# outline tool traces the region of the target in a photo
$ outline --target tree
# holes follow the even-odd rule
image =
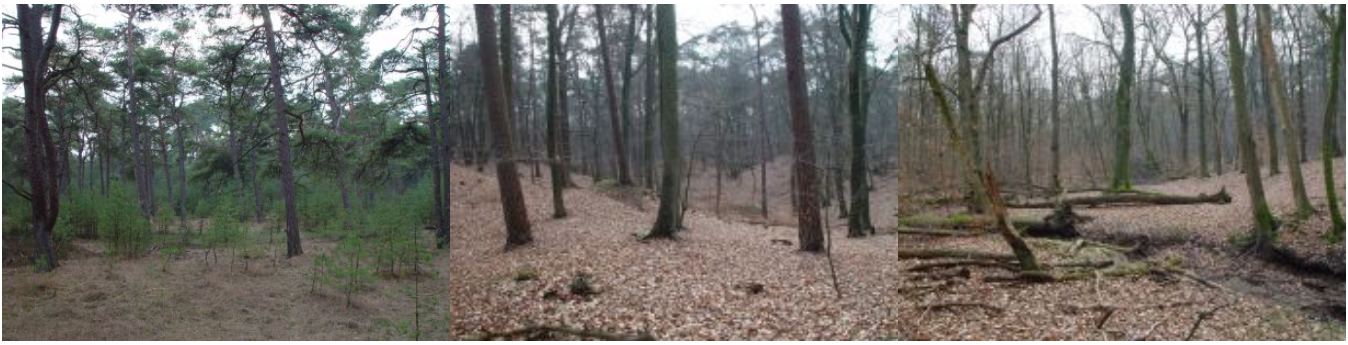
[[[863,76],[869,69],[865,54],[868,47],[871,6],[867,5],[854,5],[850,14],[840,5],[839,10],[843,37],[849,48],[847,95],[848,109],[851,116],[851,145],[850,188],[852,208],[848,216],[848,237],[859,237],[875,231],[870,219],[869,186],[867,181],[868,169],[866,161],[866,134],[869,91]]]
[[[136,74],[137,38],[135,31],[136,18],[143,16],[142,5],[132,4],[128,5],[117,5],[118,9],[128,17],[124,32],[126,47],[125,53],[127,65],[126,87],[127,93],[127,102],[126,106],[130,128],[134,177],[136,184],[136,190],[142,213],[148,218],[153,219],[155,210],[153,202],[153,185],[146,168],[147,163],[146,153],[141,140],[141,122],[138,116],[139,111]]]
[[[444,203],[439,223],[444,225],[436,229],[437,247],[442,249],[449,246],[451,217],[450,210],[450,170],[452,166],[449,141],[450,133],[450,113],[449,102],[452,98],[449,94],[449,76],[446,27],[445,5],[440,3],[437,7],[437,28],[436,32],[437,56],[437,85],[440,102],[439,101],[440,133],[443,138],[439,142],[442,176],[441,176],[443,188],[441,192]]]
[[[1115,104],[1115,119],[1114,166],[1109,189],[1117,191],[1132,190],[1130,170],[1131,148],[1131,121],[1132,91],[1135,75],[1135,41],[1134,32],[1133,9],[1131,5],[1118,5],[1123,28],[1124,39],[1123,46],[1119,60],[1119,81],[1116,93]]]
[[[660,202],[656,221],[651,230],[644,238],[673,238],[675,233],[681,228],[683,214],[682,209],[680,172],[682,168],[682,156],[679,144],[678,101],[678,73],[677,69],[678,49],[675,26],[675,12],[674,5],[662,4],[656,6],[657,59],[659,72],[659,112],[662,148],[662,154],[664,161],[660,194]]]
[[[794,179],[793,187],[801,206],[796,209],[798,224],[798,234],[801,251],[816,252],[823,250],[823,231],[820,224],[819,206],[814,192],[819,189],[815,167],[813,131],[809,113],[808,94],[805,85],[806,77],[804,67],[799,5],[782,5],[782,35],[784,52],[787,66],[787,82],[792,118],[793,148],[794,158],[792,166]]]
[[[1223,6],[1226,25],[1225,29],[1231,78],[1231,85],[1235,101],[1236,122],[1240,156],[1247,187],[1251,199],[1250,203],[1257,226],[1252,230],[1252,248],[1259,253],[1268,253],[1272,248],[1276,229],[1275,220],[1266,201],[1260,174],[1258,159],[1256,155],[1248,107],[1248,93],[1246,89],[1245,58],[1240,38],[1236,6],[1228,4]]]
[[[48,71],[50,59],[57,44],[57,35],[61,20],[62,5],[52,5],[49,32],[44,40],[41,21],[47,9],[44,5],[17,5],[17,11],[24,96],[24,139],[25,167],[30,189],[25,193],[6,183],[15,193],[29,200],[36,249],[35,266],[38,272],[50,272],[59,266],[52,243],[52,234],[60,209],[60,194],[56,184],[63,172],[58,169],[57,152],[53,144],[46,114],[46,101],[47,93],[62,73]]]
[[[754,5],[750,4],[750,8],[754,18],[755,58],[755,81],[757,105],[754,109],[760,120],[759,132],[761,139],[760,162],[760,200],[761,216],[766,220],[769,216],[768,212],[767,165],[772,158],[771,143],[771,138],[768,125],[768,112],[765,104],[763,80],[764,76],[762,50],[762,39],[763,35],[761,31],[763,24],[759,19]],[[799,21],[799,7],[795,6],[794,10],[797,14],[797,21]],[[810,162],[814,162],[812,150]],[[809,117],[805,116],[807,125]],[[812,141],[813,136],[811,131],[810,136]],[[808,107],[804,108],[808,111]]]
[[[479,55],[481,62],[488,115],[494,138],[493,142],[497,156],[496,171],[507,231],[506,250],[532,242],[532,236],[512,149],[512,130],[507,107],[501,69],[501,61],[498,54],[496,23],[491,5],[474,5],[479,41]],[[510,21],[508,17],[500,20]]]
[[[622,129],[622,122],[619,116],[618,100],[613,79],[608,42],[605,26],[606,7],[602,5],[595,5],[596,26],[599,43],[599,49],[607,98],[607,104],[610,115],[614,149],[618,167],[618,183],[622,186],[630,186],[632,181],[628,167],[625,140]]]
[[[548,35],[547,40],[547,66],[545,108],[547,120],[545,145],[550,164],[550,179],[552,190],[553,218],[563,218],[567,216],[563,195],[563,190],[566,186],[564,173],[566,166],[560,150],[561,142],[566,137],[561,134],[561,124],[564,120],[559,99],[563,97],[559,80],[560,68],[559,64],[561,44],[559,16],[557,4],[548,4],[546,10]]]
[[[294,176],[292,165],[284,86],[281,76],[281,57],[277,50],[277,40],[268,5],[260,5],[260,14],[263,18],[266,41],[266,48],[269,59],[270,82],[273,93],[273,104],[275,109],[278,152],[278,157],[281,167],[281,190],[283,195],[285,211],[287,258],[294,257],[303,253],[299,231],[295,197]]]
[[[1282,71],[1278,63],[1271,32],[1271,6],[1264,4],[1255,6],[1257,33],[1261,55],[1262,69],[1266,71],[1265,88],[1272,101],[1272,106],[1279,119],[1278,123],[1285,139],[1283,150],[1290,177],[1297,208],[1297,217],[1307,217],[1314,211],[1306,192],[1303,176],[1300,168],[1302,160],[1296,143],[1300,141],[1299,129],[1294,125],[1293,116],[1290,111]]]
[[[977,176],[983,176],[984,161],[982,153],[982,142],[978,131],[980,120],[979,101],[978,97],[985,83],[986,78],[995,59],[995,52],[999,46],[1013,39],[1030,28],[1041,16],[1043,12],[1038,12],[1028,21],[1009,33],[990,42],[987,52],[979,67],[979,72],[976,80],[973,69],[969,41],[969,28],[972,22],[973,13],[977,5],[967,4],[963,5],[951,5],[955,27],[957,67],[957,88],[956,97],[964,133],[971,156],[970,165],[960,165],[972,179],[966,179],[966,187],[972,195],[970,206],[971,211],[982,212],[988,210],[990,203],[986,190],[980,187],[982,179]]]
[[[1056,17],[1056,12],[1053,5],[1048,5],[1050,26],[1051,65],[1051,113],[1052,133],[1050,148],[1052,156],[1051,170],[1052,188],[1053,192],[1062,192],[1060,173],[1060,119],[1059,115],[1060,105],[1059,85],[1060,75]]]
[[[1345,9],[1346,5],[1340,4],[1337,11],[1337,17],[1331,47],[1330,78],[1326,78],[1328,95],[1323,118],[1320,152],[1325,183],[1326,196],[1333,224],[1331,231],[1331,237],[1342,240],[1345,230],[1345,223],[1336,194],[1337,187],[1334,181],[1333,157],[1334,139],[1332,133],[1338,103],[1339,85],[1338,76],[1342,75],[1343,69],[1344,48],[1343,43],[1345,36]],[[1325,21],[1329,21],[1328,15],[1321,14]]]

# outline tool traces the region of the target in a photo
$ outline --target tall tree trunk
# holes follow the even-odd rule
[[[1114,166],[1109,189],[1119,191],[1132,189],[1130,172],[1131,146],[1130,116],[1132,103],[1132,91],[1135,74],[1135,45],[1133,15],[1133,9],[1131,5],[1120,5],[1120,16],[1122,21],[1124,36],[1124,41],[1120,59],[1119,83],[1117,89],[1115,103],[1116,120],[1115,125],[1115,137]]]
[[[563,195],[565,184],[563,172],[565,168],[559,148],[563,137],[560,132],[562,119],[560,104],[559,65],[559,51],[561,47],[559,15],[557,5],[550,4],[545,6],[547,14],[547,66],[545,107],[547,120],[545,145],[550,164],[549,169],[552,190],[553,218],[563,218],[567,216]]]
[[[660,84],[659,100],[661,136],[664,166],[660,191],[660,203],[656,221],[646,238],[672,238],[682,225],[681,198],[680,191],[681,182],[679,172],[683,164],[679,141],[677,66],[678,50],[675,26],[676,17],[674,5],[662,4],[656,6],[656,19],[657,43]]]
[[[632,84],[635,72],[633,68],[633,63],[637,42],[638,17],[640,13],[639,7],[635,4],[626,6],[629,13],[628,17],[627,34],[624,40],[621,94],[621,108],[622,131],[621,135],[628,151],[628,160],[629,180],[631,176],[632,165],[634,160],[636,146],[632,139]]]
[[[140,138],[140,121],[138,117],[138,94],[135,90],[137,81],[136,74],[136,55],[137,45],[135,31],[135,20],[140,12],[138,5],[122,5],[121,11],[127,15],[127,24],[124,30],[126,48],[125,55],[128,71],[125,88],[128,98],[126,107],[128,116],[133,165],[133,172],[136,182],[137,194],[142,212],[147,218],[153,218],[153,206],[151,202],[151,182],[148,177],[145,160],[145,153]]]
[[[531,228],[529,222],[512,150],[512,129],[505,94],[501,63],[498,53],[496,25],[492,5],[474,5],[480,49],[479,55],[483,69],[483,82],[490,122],[495,139],[494,144],[497,157],[496,170],[507,233],[505,248],[509,249],[532,242]],[[510,17],[502,17],[501,21],[510,21]],[[502,13],[508,14],[510,10],[506,9]]]
[[[1055,193],[1063,191],[1060,174],[1060,119],[1059,115],[1060,101],[1059,89],[1060,67],[1057,35],[1056,12],[1053,5],[1049,5],[1051,56],[1051,112],[1052,131],[1050,147],[1052,156],[1051,171],[1051,187]]]
[[[1331,46],[1330,73],[1326,79],[1327,87],[1327,99],[1323,119],[1320,152],[1324,177],[1327,202],[1333,224],[1331,231],[1332,238],[1343,239],[1345,231],[1345,223],[1336,193],[1337,187],[1334,180],[1336,175],[1333,168],[1333,155],[1334,139],[1331,134],[1334,127],[1334,120],[1337,114],[1339,77],[1343,72],[1344,47],[1343,42],[1345,38],[1345,9],[1346,5],[1340,4],[1337,11],[1337,20]]]
[[[1204,36],[1206,29],[1204,23],[1196,18],[1202,16],[1201,13],[1195,14],[1195,18],[1192,22],[1195,32],[1195,41],[1198,54],[1197,83],[1198,88],[1197,92],[1198,100],[1197,108],[1198,112],[1197,116],[1198,122],[1197,126],[1199,131],[1198,144],[1200,172],[1199,170],[1200,177],[1206,178],[1209,177],[1209,169],[1207,109],[1205,74],[1208,73],[1204,50],[1205,41]]]
[[[277,51],[276,44],[276,36],[271,19],[268,5],[264,5],[260,7],[264,22],[264,27],[266,35],[266,47],[270,62],[270,81],[275,98],[273,102],[275,107],[276,117],[278,156],[281,167],[281,189],[285,205],[286,240],[287,258],[303,254],[299,230],[295,197],[294,181],[289,138],[284,86],[281,76],[281,57]]]
[[[54,5],[51,14],[51,23],[47,37],[43,38],[41,21],[45,11],[45,4],[33,8],[28,5],[17,5],[17,18],[20,40],[20,50],[25,104],[24,125],[24,142],[25,164],[30,188],[25,196],[30,203],[35,244],[35,266],[38,272],[50,272],[59,266],[54,250],[51,235],[60,210],[60,195],[56,184],[60,176],[56,150],[53,144],[46,115],[46,99],[50,83],[48,72],[48,63],[56,44],[62,9],[62,5]]]
[[[863,77],[868,72],[868,63],[866,59],[866,52],[868,44],[871,6],[867,5],[854,5],[851,15],[856,18],[845,18],[844,37],[850,35],[849,44],[848,107],[851,118],[851,163],[850,170],[851,212],[848,216],[848,237],[859,237],[875,231],[871,222],[869,197],[870,189],[867,178],[869,169],[866,160],[866,132],[868,107],[866,103],[866,94],[870,92]]]
[[[1252,231],[1254,241],[1253,245],[1255,250],[1264,253],[1272,249],[1276,229],[1275,222],[1265,198],[1256,155],[1248,107],[1248,94],[1246,88],[1244,51],[1241,47],[1236,6],[1227,4],[1223,6],[1226,24],[1225,28],[1231,72],[1231,81],[1234,97],[1240,154],[1247,186],[1251,200],[1250,204],[1257,225]]]
[[[619,112],[619,102],[614,83],[605,24],[606,8],[602,5],[595,5],[595,12],[602,73],[605,85],[610,122],[611,131],[613,135],[613,144],[616,160],[618,176],[618,182],[620,186],[629,186],[633,184],[628,167],[628,162],[626,152],[625,140],[622,129],[623,127]]]
[[[820,224],[819,208],[815,192],[819,189],[816,177],[812,123],[810,119],[803,54],[800,13],[798,5],[781,5],[783,47],[786,60],[787,82],[792,118],[793,148],[793,188],[797,199],[796,203],[803,206],[797,208],[799,250],[807,252],[818,252],[824,250],[823,231]]]
[[[451,221],[450,205],[451,175],[452,159],[450,143],[450,112],[449,103],[452,98],[449,93],[449,81],[448,54],[446,47],[446,24],[445,5],[440,3],[437,7],[437,86],[441,101],[439,102],[440,132],[443,136],[439,147],[441,159],[440,163],[442,191],[444,203],[442,212],[438,213],[443,217],[438,223],[445,225],[436,230],[437,247],[442,249],[449,246]]]
[[[1293,189],[1293,194],[1296,201],[1298,217],[1305,217],[1310,215],[1314,210],[1310,203],[1305,187],[1301,166],[1300,153],[1296,143],[1300,142],[1300,134],[1290,111],[1282,71],[1278,63],[1276,54],[1272,39],[1271,20],[1272,15],[1270,6],[1266,4],[1255,5],[1257,17],[1256,24],[1262,57],[1262,62],[1268,76],[1265,80],[1265,89],[1269,94],[1272,101],[1272,105],[1279,118],[1279,125],[1286,142],[1282,146]]]
[[[655,149],[656,143],[655,139],[656,98],[656,87],[657,75],[654,30],[653,5],[647,5],[645,10],[646,30],[646,37],[645,68],[643,105],[643,154],[644,160],[643,165],[645,185],[651,188],[656,188],[655,177]]]
[[[755,76],[756,98],[757,104],[754,110],[760,121],[759,132],[761,141],[760,156],[760,196],[760,203],[761,215],[766,221],[769,217],[767,200],[768,190],[766,174],[768,173],[767,165],[772,158],[771,145],[771,138],[768,125],[768,113],[765,103],[763,81],[764,77],[762,51],[762,36],[761,27],[763,23],[759,21],[755,8],[750,4],[754,17],[755,52]],[[799,21],[799,7],[795,6],[796,20]],[[814,137],[811,131],[810,136],[812,142]],[[813,163],[813,154],[811,150],[810,155]],[[808,124],[808,115],[804,118]],[[796,38],[799,42],[799,32]],[[808,114],[808,105],[805,109]]]

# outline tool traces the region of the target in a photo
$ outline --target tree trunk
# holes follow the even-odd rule
[[[1320,152],[1325,183],[1326,197],[1333,224],[1331,235],[1338,239],[1343,239],[1345,230],[1345,223],[1336,193],[1337,187],[1334,180],[1336,175],[1333,168],[1333,155],[1334,139],[1331,134],[1334,127],[1334,120],[1337,114],[1339,77],[1343,73],[1342,63],[1344,52],[1343,42],[1345,38],[1345,9],[1346,5],[1340,4],[1337,11],[1337,22],[1331,46],[1331,64],[1329,78],[1327,78],[1327,100],[1324,112]]]
[[[128,71],[125,88],[128,98],[126,107],[128,116],[133,164],[133,172],[136,184],[137,194],[142,212],[147,218],[153,218],[153,207],[151,203],[150,187],[152,183],[148,178],[147,170],[145,166],[145,153],[140,141],[140,121],[138,117],[138,94],[135,90],[137,81],[136,74],[136,53],[137,45],[135,31],[135,19],[139,13],[139,5],[122,5],[121,11],[126,14],[128,19],[124,31],[126,46],[125,54]]]
[[[1198,100],[1197,108],[1198,112],[1197,116],[1198,122],[1197,126],[1199,132],[1198,141],[1200,177],[1205,178],[1209,177],[1208,133],[1205,78],[1207,71],[1204,43],[1205,43],[1204,34],[1206,28],[1203,22],[1196,18],[1203,15],[1200,13],[1195,13],[1195,18],[1192,22],[1195,32],[1195,40],[1198,53],[1198,69],[1197,67],[1198,88],[1197,92]],[[1199,7],[1201,11],[1201,4]]]
[[[289,139],[284,86],[281,76],[281,56],[277,53],[275,33],[270,16],[269,5],[260,6],[266,34],[266,47],[270,62],[270,81],[275,98],[273,102],[275,107],[276,117],[278,156],[281,166],[281,190],[285,205],[285,216],[287,243],[287,258],[303,254],[299,230],[295,197],[294,181]]]
[[[856,18],[844,18],[844,37],[851,33],[852,37],[848,40],[850,53],[848,84],[848,107],[851,118],[851,162],[850,171],[851,211],[848,215],[848,237],[860,237],[874,232],[874,227],[871,222],[869,197],[870,189],[867,178],[869,169],[866,160],[866,135],[868,106],[866,102],[869,91],[863,76],[868,70],[868,63],[866,59],[866,52],[868,45],[871,7],[867,5],[854,5],[852,14]]]
[[[823,232],[820,223],[819,209],[815,192],[819,189],[816,175],[812,124],[810,119],[801,34],[801,21],[798,5],[782,5],[782,34],[787,73],[787,82],[792,119],[793,147],[793,189],[797,199],[796,203],[802,206],[796,208],[798,224],[798,238],[801,251],[818,252],[824,249]]]
[[[1051,52],[1051,111],[1052,133],[1050,147],[1052,156],[1051,161],[1051,188],[1056,192],[1062,192],[1062,187],[1060,172],[1060,123],[1059,110],[1060,106],[1059,85],[1060,76],[1058,42],[1057,35],[1056,12],[1053,5],[1049,5],[1050,34]]]
[[[30,204],[35,245],[34,263],[38,272],[50,272],[59,266],[54,250],[51,235],[60,210],[60,196],[55,184],[59,178],[56,149],[52,142],[46,114],[46,98],[49,87],[48,63],[56,44],[62,5],[54,5],[51,14],[51,23],[47,39],[43,38],[41,21],[45,11],[45,4],[32,9],[29,5],[17,5],[17,18],[20,40],[20,50],[25,104],[24,127],[24,139],[25,167],[30,187],[26,196]]]
[[[609,48],[605,25],[606,7],[602,5],[595,5],[595,12],[601,64],[607,98],[607,104],[610,117],[610,124],[613,140],[618,176],[618,182],[620,186],[628,186],[632,185],[627,159],[625,141],[622,129],[622,122],[620,118],[619,107],[610,60]]]
[[[1305,217],[1310,215],[1314,210],[1308,198],[1301,169],[1301,162],[1300,153],[1296,143],[1300,142],[1300,134],[1289,108],[1285,85],[1281,68],[1278,63],[1271,32],[1271,6],[1265,4],[1255,6],[1257,17],[1257,29],[1262,57],[1263,68],[1268,76],[1265,80],[1265,89],[1270,95],[1272,106],[1278,115],[1280,128],[1285,139],[1283,150],[1293,189],[1293,194],[1296,201],[1298,217]]]
[[[559,98],[564,96],[560,94],[558,56],[561,43],[560,38],[560,24],[558,20],[558,10],[556,5],[546,5],[548,33],[547,40],[548,44],[547,53],[546,100],[545,110],[547,114],[546,138],[545,145],[550,164],[549,170],[552,190],[553,218],[563,218],[567,216],[563,195],[563,190],[565,183],[563,172],[565,168],[559,149],[560,141],[563,137],[560,132],[562,117]]]
[[[440,132],[443,136],[439,147],[441,159],[440,164],[442,189],[444,204],[439,223],[444,225],[436,230],[437,248],[445,248],[449,246],[451,221],[450,204],[451,177],[452,158],[449,141],[450,135],[450,112],[449,103],[452,98],[449,94],[449,81],[448,54],[446,47],[446,26],[445,5],[440,3],[437,7],[437,79],[438,92],[441,100],[439,104]]]
[[[1272,250],[1276,228],[1275,222],[1265,198],[1256,155],[1248,107],[1248,93],[1246,89],[1245,58],[1239,37],[1238,18],[1236,5],[1223,5],[1226,26],[1225,30],[1228,48],[1229,65],[1231,69],[1231,81],[1235,102],[1235,109],[1241,160],[1256,226],[1252,231],[1254,249],[1263,254]]]
[[[662,4],[656,6],[656,21],[659,79],[660,87],[659,98],[661,137],[664,163],[660,193],[660,201],[657,218],[651,230],[644,238],[672,238],[682,225],[682,220],[680,187],[682,182],[679,173],[683,165],[679,139],[678,104],[678,76],[677,68],[678,50],[675,24],[676,18],[674,5]]]
[[[480,47],[479,52],[483,74],[483,82],[487,108],[494,138],[494,144],[497,157],[496,170],[507,231],[506,250],[529,243],[533,240],[512,151],[512,129],[505,95],[501,63],[498,53],[496,25],[492,5],[474,5]],[[510,17],[503,17],[502,22],[510,21]],[[510,13],[507,8],[503,13]]]
[[[766,220],[769,218],[767,197],[768,193],[767,180],[767,165],[772,158],[771,145],[771,138],[768,125],[768,112],[765,105],[763,81],[764,76],[762,54],[762,37],[761,26],[764,24],[760,22],[754,7],[749,5],[754,15],[755,55],[755,81],[757,105],[754,110],[760,121],[759,134],[761,139],[760,160],[760,201],[761,216]],[[797,13],[797,22],[798,20],[799,6],[794,8]],[[813,163],[813,154],[811,150],[810,155]],[[814,134],[810,133],[811,142]],[[808,106],[805,109],[808,115]]]
[[[1114,165],[1110,189],[1119,191],[1132,190],[1130,170],[1131,146],[1130,116],[1132,103],[1132,91],[1135,74],[1135,45],[1133,15],[1132,5],[1120,5],[1120,15],[1123,27],[1124,41],[1120,59],[1119,83],[1117,89],[1115,103],[1116,122],[1115,137]]]

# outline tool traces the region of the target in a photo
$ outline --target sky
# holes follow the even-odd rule
[[[683,42],[723,24],[736,22],[750,28],[754,21],[750,5],[738,4],[730,5],[695,3],[676,5],[679,39]],[[873,15],[872,40],[877,55],[888,55],[897,42],[911,40],[910,34],[905,32],[909,16],[908,9],[900,5],[878,5]],[[365,39],[371,59],[380,52],[406,44],[407,35],[413,28],[432,25],[434,17],[429,15],[422,24],[396,14],[386,26]],[[1087,37],[1098,37],[1099,26],[1093,17],[1080,5],[1058,5],[1057,9],[1060,35],[1074,34]],[[114,9],[107,9],[102,5],[74,5],[74,9],[86,21],[106,27],[124,24],[126,17]],[[458,4],[447,8],[450,19],[450,33],[457,34],[457,23],[464,23],[463,35],[473,35],[472,10],[470,5]],[[1032,29],[1020,38],[1046,43],[1033,46],[1047,50],[1047,14]],[[19,61],[11,54],[2,54],[0,62],[5,68],[0,69],[0,77],[8,78],[18,74]],[[779,17],[778,5],[755,5],[760,19],[776,21]],[[17,29],[10,28],[3,31],[0,46],[18,48]],[[168,29],[169,19],[138,22],[137,27],[158,30]],[[205,22],[198,24],[194,39],[188,40],[196,45],[209,41],[204,35]],[[22,97],[22,87],[4,87],[4,95],[10,97]],[[980,8],[977,13],[989,19],[1000,10],[990,6]],[[983,33],[976,26],[971,34],[977,46],[982,41]],[[7,17],[15,15],[16,8],[4,5],[0,10]],[[236,17],[230,20],[252,23],[253,19]],[[875,56],[877,62],[885,56]],[[522,27],[518,32],[526,34]]]

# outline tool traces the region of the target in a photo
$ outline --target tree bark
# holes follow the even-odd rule
[[[596,26],[599,42],[599,48],[602,72],[607,98],[607,104],[610,117],[610,124],[613,140],[614,152],[618,169],[618,182],[620,186],[629,186],[633,184],[628,167],[628,162],[626,152],[625,140],[622,129],[623,127],[619,112],[619,102],[614,83],[605,22],[606,8],[602,5],[595,5]]]
[[[1133,9],[1131,5],[1119,5],[1120,15],[1123,27],[1124,41],[1119,63],[1119,82],[1116,93],[1115,106],[1116,119],[1115,124],[1115,138],[1114,165],[1110,188],[1114,190],[1123,191],[1132,189],[1130,167],[1131,153],[1131,123],[1132,91],[1135,74],[1135,45],[1133,15]]]
[[[560,141],[563,137],[560,132],[562,117],[560,106],[560,97],[559,74],[560,25],[557,5],[546,5],[548,33],[546,91],[546,101],[545,110],[547,114],[546,142],[545,146],[550,163],[549,168],[552,196],[553,212],[552,217],[559,219],[567,216],[563,195],[565,184],[563,172],[565,169],[564,162],[559,149]]]
[[[45,11],[45,4],[33,8],[28,5],[17,5],[17,18],[20,40],[20,50],[25,104],[24,125],[24,149],[25,157],[24,168],[27,173],[30,188],[26,194],[15,189],[16,193],[27,198],[30,204],[35,245],[35,266],[38,272],[50,272],[59,266],[54,250],[51,235],[60,210],[60,195],[56,184],[60,176],[56,150],[53,144],[46,115],[46,98],[51,82],[48,72],[48,63],[56,44],[62,9],[62,5],[54,5],[51,14],[51,23],[47,38],[43,38],[41,21]]]
[[[498,53],[496,25],[492,5],[474,5],[480,47],[479,52],[483,74],[483,83],[490,123],[495,138],[494,144],[497,157],[496,170],[507,233],[506,250],[532,242],[531,230],[515,164],[512,151],[512,130],[506,103],[500,59]],[[502,21],[509,21],[510,17],[504,17]]]
[[[294,185],[293,169],[291,159],[284,86],[281,76],[281,57],[277,52],[275,32],[271,19],[268,5],[264,5],[260,7],[264,22],[264,27],[266,35],[266,47],[269,58],[270,78],[274,99],[277,133],[278,156],[281,166],[281,191],[283,195],[285,207],[286,238],[287,258],[294,257],[303,253],[299,231]]]
[[[1238,140],[1243,171],[1251,200],[1250,203],[1257,226],[1252,229],[1253,241],[1253,249],[1263,254],[1272,251],[1275,232],[1275,221],[1265,198],[1256,155],[1248,107],[1248,93],[1246,89],[1245,62],[1244,51],[1240,42],[1236,5],[1223,5],[1226,26],[1225,30],[1228,48],[1229,65],[1231,69],[1231,81],[1235,102]]]
[[[1345,231],[1345,223],[1336,193],[1337,187],[1334,180],[1336,175],[1333,168],[1333,155],[1334,139],[1331,134],[1334,127],[1334,120],[1337,114],[1339,77],[1343,73],[1342,63],[1344,52],[1343,42],[1345,38],[1345,9],[1345,5],[1339,4],[1337,11],[1337,20],[1331,46],[1330,78],[1326,78],[1327,86],[1327,99],[1323,119],[1320,152],[1325,183],[1326,197],[1333,224],[1331,231],[1332,236],[1339,239],[1343,238]]]
[[[867,5],[854,5],[852,14],[856,18],[847,18],[846,11],[840,11],[844,21],[844,37],[848,39],[850,61],[848,65],[848,107],[851,118],[851,160],[850,173],[851,211],[848,215],[848,237],[859,237],[874,233],[874,227],[871,222],[869,197],[870,189],[867,178],[869,169],[866,160],[866,134],[868,106],[866,102],[869,91],[863,76],[868,70],[866,51],[868,45],[871,7]]]
[[[678,104],[678,76],[677,68],[678,50],[675,25],[676,18],[674,5],[656,5],[657,57],[660,80],[659,107],[662,148],[664,161],[658,213],[655,223],[645,238],[672,238],[682,225],[681,179],[679,173],[683,165],[679,139]]]
[[[449,246],[450,240],[451,215],[450,210],[452,155],[450,149],[450,112],[449,103],[452,98],[449,93],[449,81],[448,54],[446,47],[446,26],[445,5],[440,3],[437,7],[437,85],[440,98],[439,106],[440,130],[443,140],[439,141],[440,147],[436,148],[440,151],[441,161],[440,160],[443,200],[443,208],[440,214],[443,218],[438,222],[445,225],[436,230],[437,247],[442,249]]]
[[[1279,118],[1279,125],[1285,139],[1283,150],[1297,207],[1297,217],[1308,217],[1314,210],[1310,203],[1305,187],[1301,166],[1302,159],[1296,143],[1300,142],[1300,134],[1289,108],[1282,70],[1278,63],[1271,32],[1271,6],[1263,4],[1255,6],[1257,17],[1257,29],[1263,66],[1267,73],[1268,77],[1265,81],[1265,89],[1269,94],[1272,101],[1272,105]]]

